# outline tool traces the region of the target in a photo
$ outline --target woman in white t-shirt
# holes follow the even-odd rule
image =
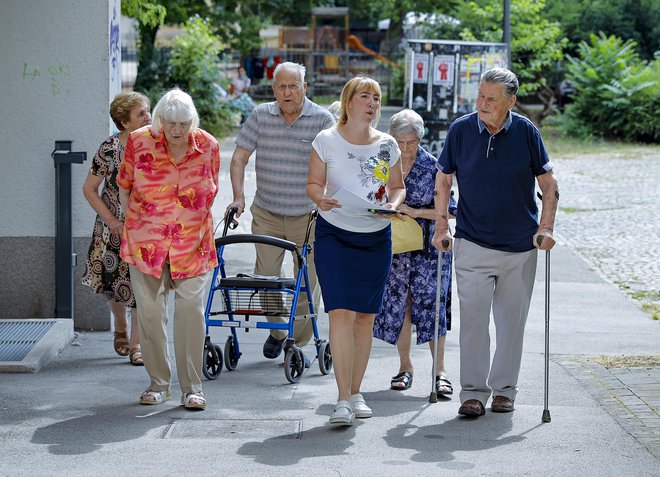
[[[348,81],[341,94],[341,115],[337,125],[319,133],[314,141],[311,155],[307,191],[319,209],[314,246],[316,269],[326,311],[330,320],[330,337],[335,375],[338,388],[338,401],[330,420],[332,424],[351,425],[354,417],[365,418],[372,416],[372,411],[364,401],[360,388],[370,355],[375,314],[380,311],[385,286],[391,262],[391,249],[390,214],[377,211],[385,209],[396,210],[405,198],[405,190],[399,158],[400,151],[396,142],[390,135],[380,132],[372,126],[379,120],[381,91],[377,82],[368,77],[358,76]]]

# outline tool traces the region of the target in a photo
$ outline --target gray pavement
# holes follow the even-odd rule
[[[196,474],[276,476],[294,474],[379,476],[389,474],[539,475],[660,476],[660,375],[655,368],[606,368],[594,358],[603,355],[658,355],[660,327],[621,293],[617,287],[602,278],[564,242],[552,251],[551,308],[550,411],[553,422],[542,424],[544,351],[544,261],[541,255],[527,329],[516,411],[510,414],[488,414],[474,421],[457,417],[457,393],[451,400],[428,404],[431,387],[431,362],[427,346],[414,346],[415,381],[410,391],[400,392],[389,390],[389,380],[399,367],[395,348],[376,340],[362,390],[375,415],[349,428],[332,428],[326,423],[337,396],[333,375],[322,376],[315,361],[298,385],[290,385],[285,378],[281,359],[270,361],[260,355],[266,331],[238,332],[243,354],[235,372],[223,371],[216,381],[203,381],[209,405],[205,412],[187,412],[174,400],[155,407],[140,406],[136,399],[149,382],[145,371],[114,355],[111,332],[80,332],[72,345],[35,375],[0,373],[0,475],[106,475],[129,472],[150,475]],[[458,391],[458,334],[460,319],[456,305],[454,328],[449,334],[446,349],[447,370]],[[223,180],[227,187],[216,200],[216,210],[223,210],[231,193],[226,175],[233,146],[227,140],[222,144]],[[238,270],[252,267],[253,251],[228,252],[227,262]],[[224,329],[211,328],[212,340],[222,346],[228,333]],[[327,316],[320,314],[321,337],[328,337]],[[241,219],[241,230],[247,230],[248,216]],[[174,396],[180,392],[175,378]],[[310,345],[303,351],[314,354]]]

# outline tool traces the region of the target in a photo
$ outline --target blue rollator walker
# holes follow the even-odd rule
[[[203,361],[203,373],[209,380],[215,380],[221,372],[223,362],[228,371],[235,370],[242,354],[239,343],[237,329],[244,328],[246,332],[251,328],[286,330],[288,334],[284,344],[285,355],[284,368],[286,378],[291,383],[299,382],[305,370],[303,350],[294,343],[294,320],[308,318],[312,320],[315,347],[321,373],[326,376],[333,367],[329,341],[320,339],[308,274],[307,257],[311,250],[309,236],[318,211],[313,210],[310,215],[303,247],[299,250],[294,242],[266,235],[242,234],[227,235],[228,229],[236,226],[234,219],[237,208],[232,208],[225,214],[223,235],[215,240],[219,264],[215,269],[205,312],[206,334]],[[298,272],[296,278],[283,278],[275,276],[262,276],[251,273],[239,273],[235,276],[227,277],[223,255],[227,246],[252,243],[278,247],[291,252],[298,264]],[[224,347],[224,358],[220,346],[211,342],[208,328],[212,326],[225,327],[231,330]],[[300,317],[294,316],[301,292],[306,294],[310,313]],[[212,311],[214,295],[219,291],[223,298],[221,310]],[[288,317],[288,323],[272,323],[262,319],[274,316]]]

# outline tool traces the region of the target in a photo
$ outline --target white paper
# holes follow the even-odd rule
[[[386,208],[376,205],[361,197],[344,187],[342,186],[332,198],[336,200],[341,204],[342,208],[351,209],[358,209],[362,211],[368,210],[385,211],[391,212],[391,209]]]

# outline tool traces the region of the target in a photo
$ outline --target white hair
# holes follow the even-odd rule
[[[292,62],[284,62],[277,65],[273,73],[273,82],[276,83],[277,81],[277,77],[279,73],[282,69],[288,69],[296,71],[299,74],[301,83],[305,82],[306,67],[300,64]]]
[[[195,107],[192,99],[189,95],[178,88],[173,88],[162,96],[154,108],[152,116],[153,131],[158,132],[162,129],[163,121],[182,122],[190,122],[191,124],[188,134],[199,127],[199,116]]]
[[[395,139],[409,134],[415,134],[420,140],[423,138],[425,131],[424,122],[421,116],[416,112],[410,109],[405,109],[392,116],[389,125],[389,134],[393,136]]]

